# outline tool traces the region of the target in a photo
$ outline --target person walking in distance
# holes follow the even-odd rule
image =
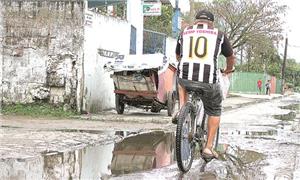
[[[260,94],[261,94],[262,84],[262,82],[260,78],[257,82],[257,86],[259,93]]]
[[[266,87],[266,95],[270,95],[270,93],[271,83],[269,79],[265,85]]]
[[[222,97],[222,93],[220,88],[219,79],[220,74],[218,70],[218,56],[221,54],[226,57],[226,68],[223,73],[228,74],[232,72],[234,68],[235,58],[232,47],[226,35],[215,27],[214,29],[214,15],[210,12],[206,10],[201,10],[196,15],[194,24],[185,28],[181,33],[178,39],[176,49],[176,57],[179,62],[178,69],[178,85],[180,108],[187,102],[188,98],[187,89],[197,89],[202,91],[203,93],[201,97],[204,105],[205,112],[208,116],[208,137],[207,142],[202,151],[202,157],[206,159],[218,158],[218,154],[213,149],[213,141],[220,123]],[[172,122],[177,124],[178,112],[173,115]]]

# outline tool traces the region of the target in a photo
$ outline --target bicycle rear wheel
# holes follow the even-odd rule
[[[193,139],[194,134],[193,129],[194,122],[195,116],[194,118],[193,108],[192,104],[189,102],[184,106],[182,108],[179,114],[177,123],[176,136],[176,158],[178,167],[183,173],[188,172],[191,167],[194,157],[195,147],[196,145]]]

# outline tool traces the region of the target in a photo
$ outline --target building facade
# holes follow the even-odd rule
[[[126,54],[130,54],[130,48],[134,46],[136,54],[142,54],[143,44],[143,22],[142,1],[131,0],[127,0],[126,4],[127,8],[127,19],[122,19],[117,17],[113,17],[96,12],[94,8],[89,8],[89,0],[83,0],[7,0],[5,1],[0,1],[0,36],[1,40],[0,47],[0,59],[1,97],[0,101],[5,104],[18,103],[31,103],[39,101],[55,104],[59,104],[80,111],[94,112],[114,107],[114,102],[113,83],[110,78],[109,73],[104,71],[103,66],[110,59],[99,54],[99,50],[106,50]]]

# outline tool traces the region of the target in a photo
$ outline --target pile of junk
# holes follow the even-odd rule
[[[175,63],[170,63],[170,60],[166,58],[163,54],[147,54],[143,55],[119,55],[112,61],[105,64],[104,68],[109,71],[112,71],[111,77],[114,83],[115,103],[115,107],[118,114],[123,114],[124,112],[125,105],[132,106],[158,113],[163,109],[167,109],[168,116],[172,115],[174,110],[177,98],[176,85],[176,67]]]

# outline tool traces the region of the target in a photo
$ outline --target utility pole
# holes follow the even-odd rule
[[[178,38],[177,37],[179,33],[179,26],[178,28],[179,23],[178,20],[179,22],[180,10],[179,6],[178,3],[179,5],[179,0],[175,0],[175,4],[174,13],[172,21],[172,34],[174,38]]]
[[[284,90],[285,76],[285,71],[287,56],[287,49],[288,43],[288,39],[286,36],[285,43],[284,54],[282,68],[282,72],[281,87],[281,92],[282,96],[284,94]]]
[[[241,45],[240,50],[240,64],[243,65],[243,47]]]

